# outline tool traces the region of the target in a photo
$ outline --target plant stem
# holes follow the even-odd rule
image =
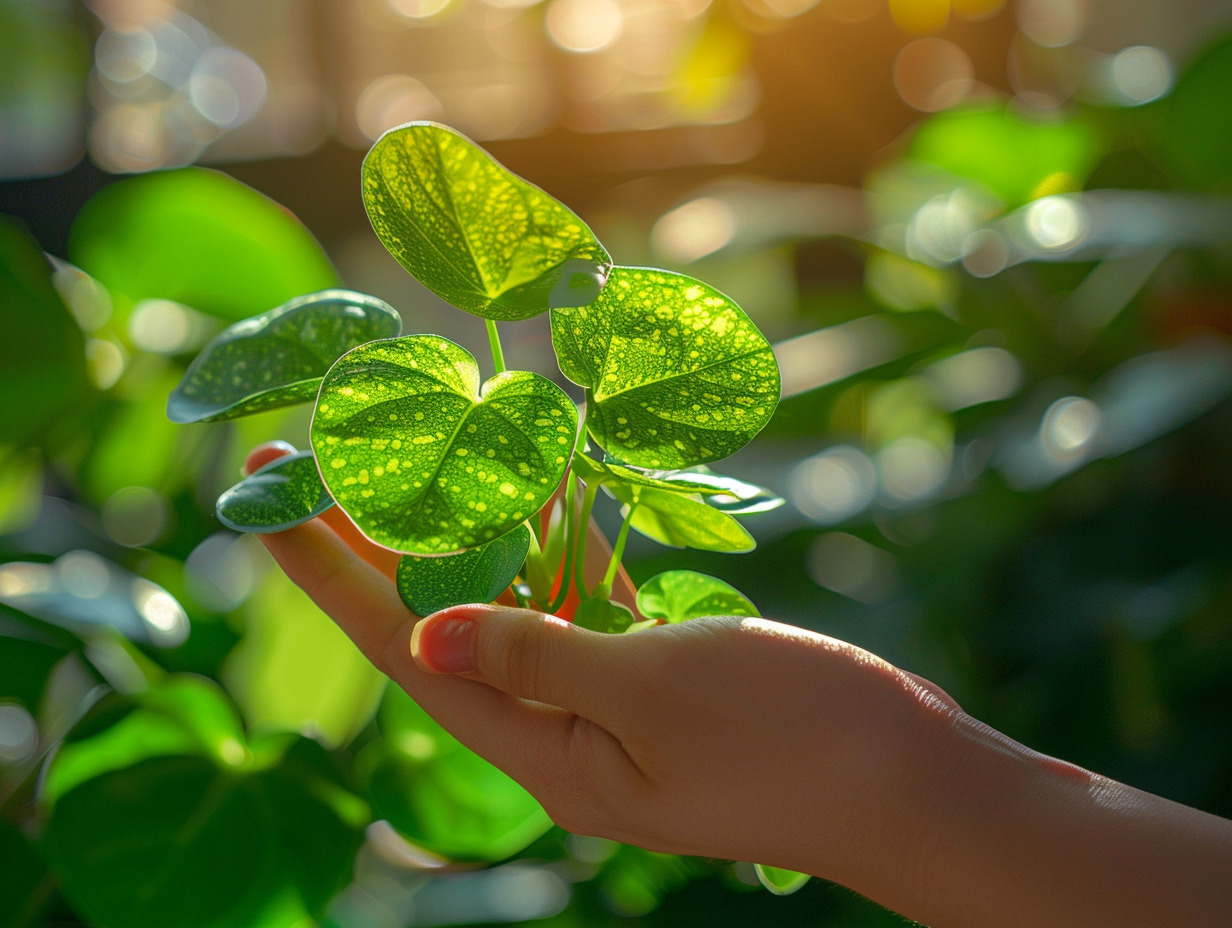
[[[562,572],[560,587],[556,595],[548,605],[546,611],[550,613],[555,613],[567,598],[571,574],[574,549],[575,531],[573,508],[574,476],[570,469],[566,475],[565,511],[564,516],[565,538],[564,542],[565,560]]]
[[[585,582],[585,554],[589,528],[590,518],[599,483],[595,481],[594,485],[588,485],[585,490],[579,522],[579,537],[577,543],[577,553],[574,560],[574,570],[576,587],[580,598],[585,601],[589,596]]]
[[[491,350],[496,375],[505,372],[506,368],[504,357],[496,322],[491,319],[485,319]]]
[[[621,563],[631,527],[631,522],[636,506],[636,502],[630,507],[619,532],[603,582],[604,587],[610,590],[614,582]]]

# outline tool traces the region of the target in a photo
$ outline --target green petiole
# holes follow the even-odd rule
[[[498,330],[495,320],[489,318],[485,320],[491,351],[495,372],[496,374],[500,374],[506,371],[506,367]]]

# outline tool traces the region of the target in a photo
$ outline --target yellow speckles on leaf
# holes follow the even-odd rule
[[[531,471],[529,464],[524,461],[519,461],[517,464],[517,468],[520,475],[526,477],[530,475]]]
[[[358,482],[362,485],[366,485],[369,481],[369,473],[367,469],[361,469],[357,476]]]
[[[455,450],[455,454],[460,457],[465,457],[469,453],[467,448],[457,448]]]
[[[466,427],[467,433],[474,434],[477,430],[477,426],[473,423],[469,423]]]
[[[507,496],[515,496],[517,493],[517,489],[512,483],[505,482],[500,485],[498,489],[503,494]]]
[[[432,436],[428,435],[420,435],[412,439],[412,443],[415,445],[424,445],[433,443],[436,439]]]
[[[424,414],[421,410],[414,413],[413,418],[417,421],[422,421],[424,418]]]
[[[476,502],[474,507],[477,512],[482,513],[486,512],[488,508],[487,503],[480,501]]]
[[[347,465],[347,460],[343,458],[335,458],[331,460],[331,467],[334,469],[339,469]]]
[[[348,397],[353,396],[355,392],[353,388],[349,386],[341,387],[338,392],[342,395]]]

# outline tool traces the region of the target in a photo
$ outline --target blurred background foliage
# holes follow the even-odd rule
[[[820,880],[785,899],[759,891],[750,864],[676,858],[559,832],[520,788],[461,747],[379,676],[269,561],[256,541],[221,530],[212,507],[252,445],[275,436],[305,444],[306,410],[283,410],[223,425],[173,427],[164,400],[196,349],[228,323],[337,282],[388,299],[404,316],[404,329],[482,345],[482,322],[443,306],[402,272],[367,228],[357,187],[362,152],[388,126],[435,118],[469,133],[509,166],[576,208],[621,262],[684,268],[737,298],[776,344],[785,398],[765,435],[723,467],[786,495],[790,505],[748,520],[760,548],[741,558],[631,544],[628,566],[638,581],[666,567],[695,567],[730,579],[768,615],[856,642],[940,683],[975,715],[1033,747],[1214,813],[1232,816],[1232,344],[1232,3],[1203,0],[404,0],[233,2],[2,0],[0,10],[0,208],[0,360],[0,925],[402,927],[458,924],[899,926],[903,920]],[[552,371],[547,327],[539,320],[508,327],[506,351],[514,365]]]

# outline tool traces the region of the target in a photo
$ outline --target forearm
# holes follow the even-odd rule
[[[922,818],[917,867],[888,884],[882,902],[936,928],[998,928],[1008,926],[1063,928],[1207,926],[1221,923],[1232,909],[1232,822],[1147,794],[1030,750],[957,712],[939,735],[930,773],[920,777],[921,791],[931,792],[932,816]]]

